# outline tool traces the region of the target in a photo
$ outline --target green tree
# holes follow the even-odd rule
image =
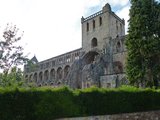
[[[22,65],[24,63],[28,61],[27,56],[24,56],[23,51],[23,47],[17,44],[18,41],[20,41],[23,34],[24,33],[20,33],[19,35],[19,30],[16,26],[8,25],[7,23],[7,26],[4,31],[2,35],[3,35],[1,39],[0,40],[0,74],[0,86],[6,87],[9,86],[14,86],[12,85],[20,86],[24,85],[23,83],[24,81],[23,76],[23,72],[19,69],[17,67],[18,65]]]
[[[4,31],[3,34],[2,39],[0,39],[0,70],[2,71],[6,71],[6,72],[13,67],[19,65],[23,64],[27,59],[26,56],[23,55],[23,47],[18,45],[17,44],[18,41],[22,39],[21,38],[23,34],[23,33],[19,35],[19,29],[15,26],[11,26],[7,24],[7,26]]]
[[[128,35],[126,39],[126,44],[128,52],[126,68],[126,73],[127,77],[130,81],[131,84],[136,85],[138,86],[139,84],[152,87],[153,86],[158,86],[158,79],[160,79],[159,75],[160,71],[160,49],[159,44],[160,46],[160,4],[154,0],[131,0],[131,5],[130,14]]]
[[[24,80],[23,73],[20,68],[14,67],[8,72],[5,72],[0,74],[0,86],[3,87],[23,87],[27,86],[27,85]]]

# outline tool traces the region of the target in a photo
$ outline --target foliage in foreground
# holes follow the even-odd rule
[[[34,86],[30,83],[27,83],[27,81],[25,81],[22,70],[18,68],[14,67],[9,71],[6,71],[2,73],[0,73],[0,86],[5,88],[6,87],[14,88],[17,87],[32,87]]]
[[[151,110],[155,110],[160,109],[160,91],[151,89],[140,89],[133,87],[124,87],[116,89],[92,88],[81,90],[71,90],[66,87],[61,88],[36,88],[26,89],[22,88],[18,89],[14,89],[0,88],[0,112],[1,120],[52,120],[57,118],[68,117],[83,116],[96,115],[111,114],[129,112],[146,111]]]

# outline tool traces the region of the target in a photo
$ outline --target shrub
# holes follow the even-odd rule
[[[143,111],[156,110],[160,109],[160,91],[151,89],[140,89],[138,88],[125,86],[121,88],[115,89],[110,89],[98,88],[94,87],[86,89],[80,90],[72,90],[66,87],[58,88],[36,88],[28,89],[16,88],[14,89],[0,88],[0,119],[3,120],[52,120],[57,118],[70,117],[82,116],[110,114],[134,112]]]

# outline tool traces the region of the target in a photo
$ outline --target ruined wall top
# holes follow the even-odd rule
[[[111,11],[111,7],[110,4],[107,3],[107,5],[106,3],[102,10],[96,13],[89,16],[85,18],[82,16],[81,20],[81,24],[82,23],[95,17],[102,14],[103,13],[108,11],[109,13]]]
[[[106,4],[105,5],[102,9],[102,10],[95,13],[85,18],[82,16],[81,21],[81,23],[83,23],[91,19],[93,19],[93,18],[98,16],[106,12],[109,12],[111,14],[120,21],[124,24],[125,24],[125,23],[124,19],[119,18],[114,12],[113,13],[111,7],[109,3],[108,3]]]
[[[106,3],[108,4],[104,4],[106,5],[103,7],[103,12],[111,11],[111,7],[110,4]]]

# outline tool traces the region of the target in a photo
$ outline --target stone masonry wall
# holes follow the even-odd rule
[[[131,113],[122,114],[110,115],[96,116],[84,117],[70,118],[56,119],[59,120],[160,120],[160,111],[151,111],[147,112],[143,112]]]

